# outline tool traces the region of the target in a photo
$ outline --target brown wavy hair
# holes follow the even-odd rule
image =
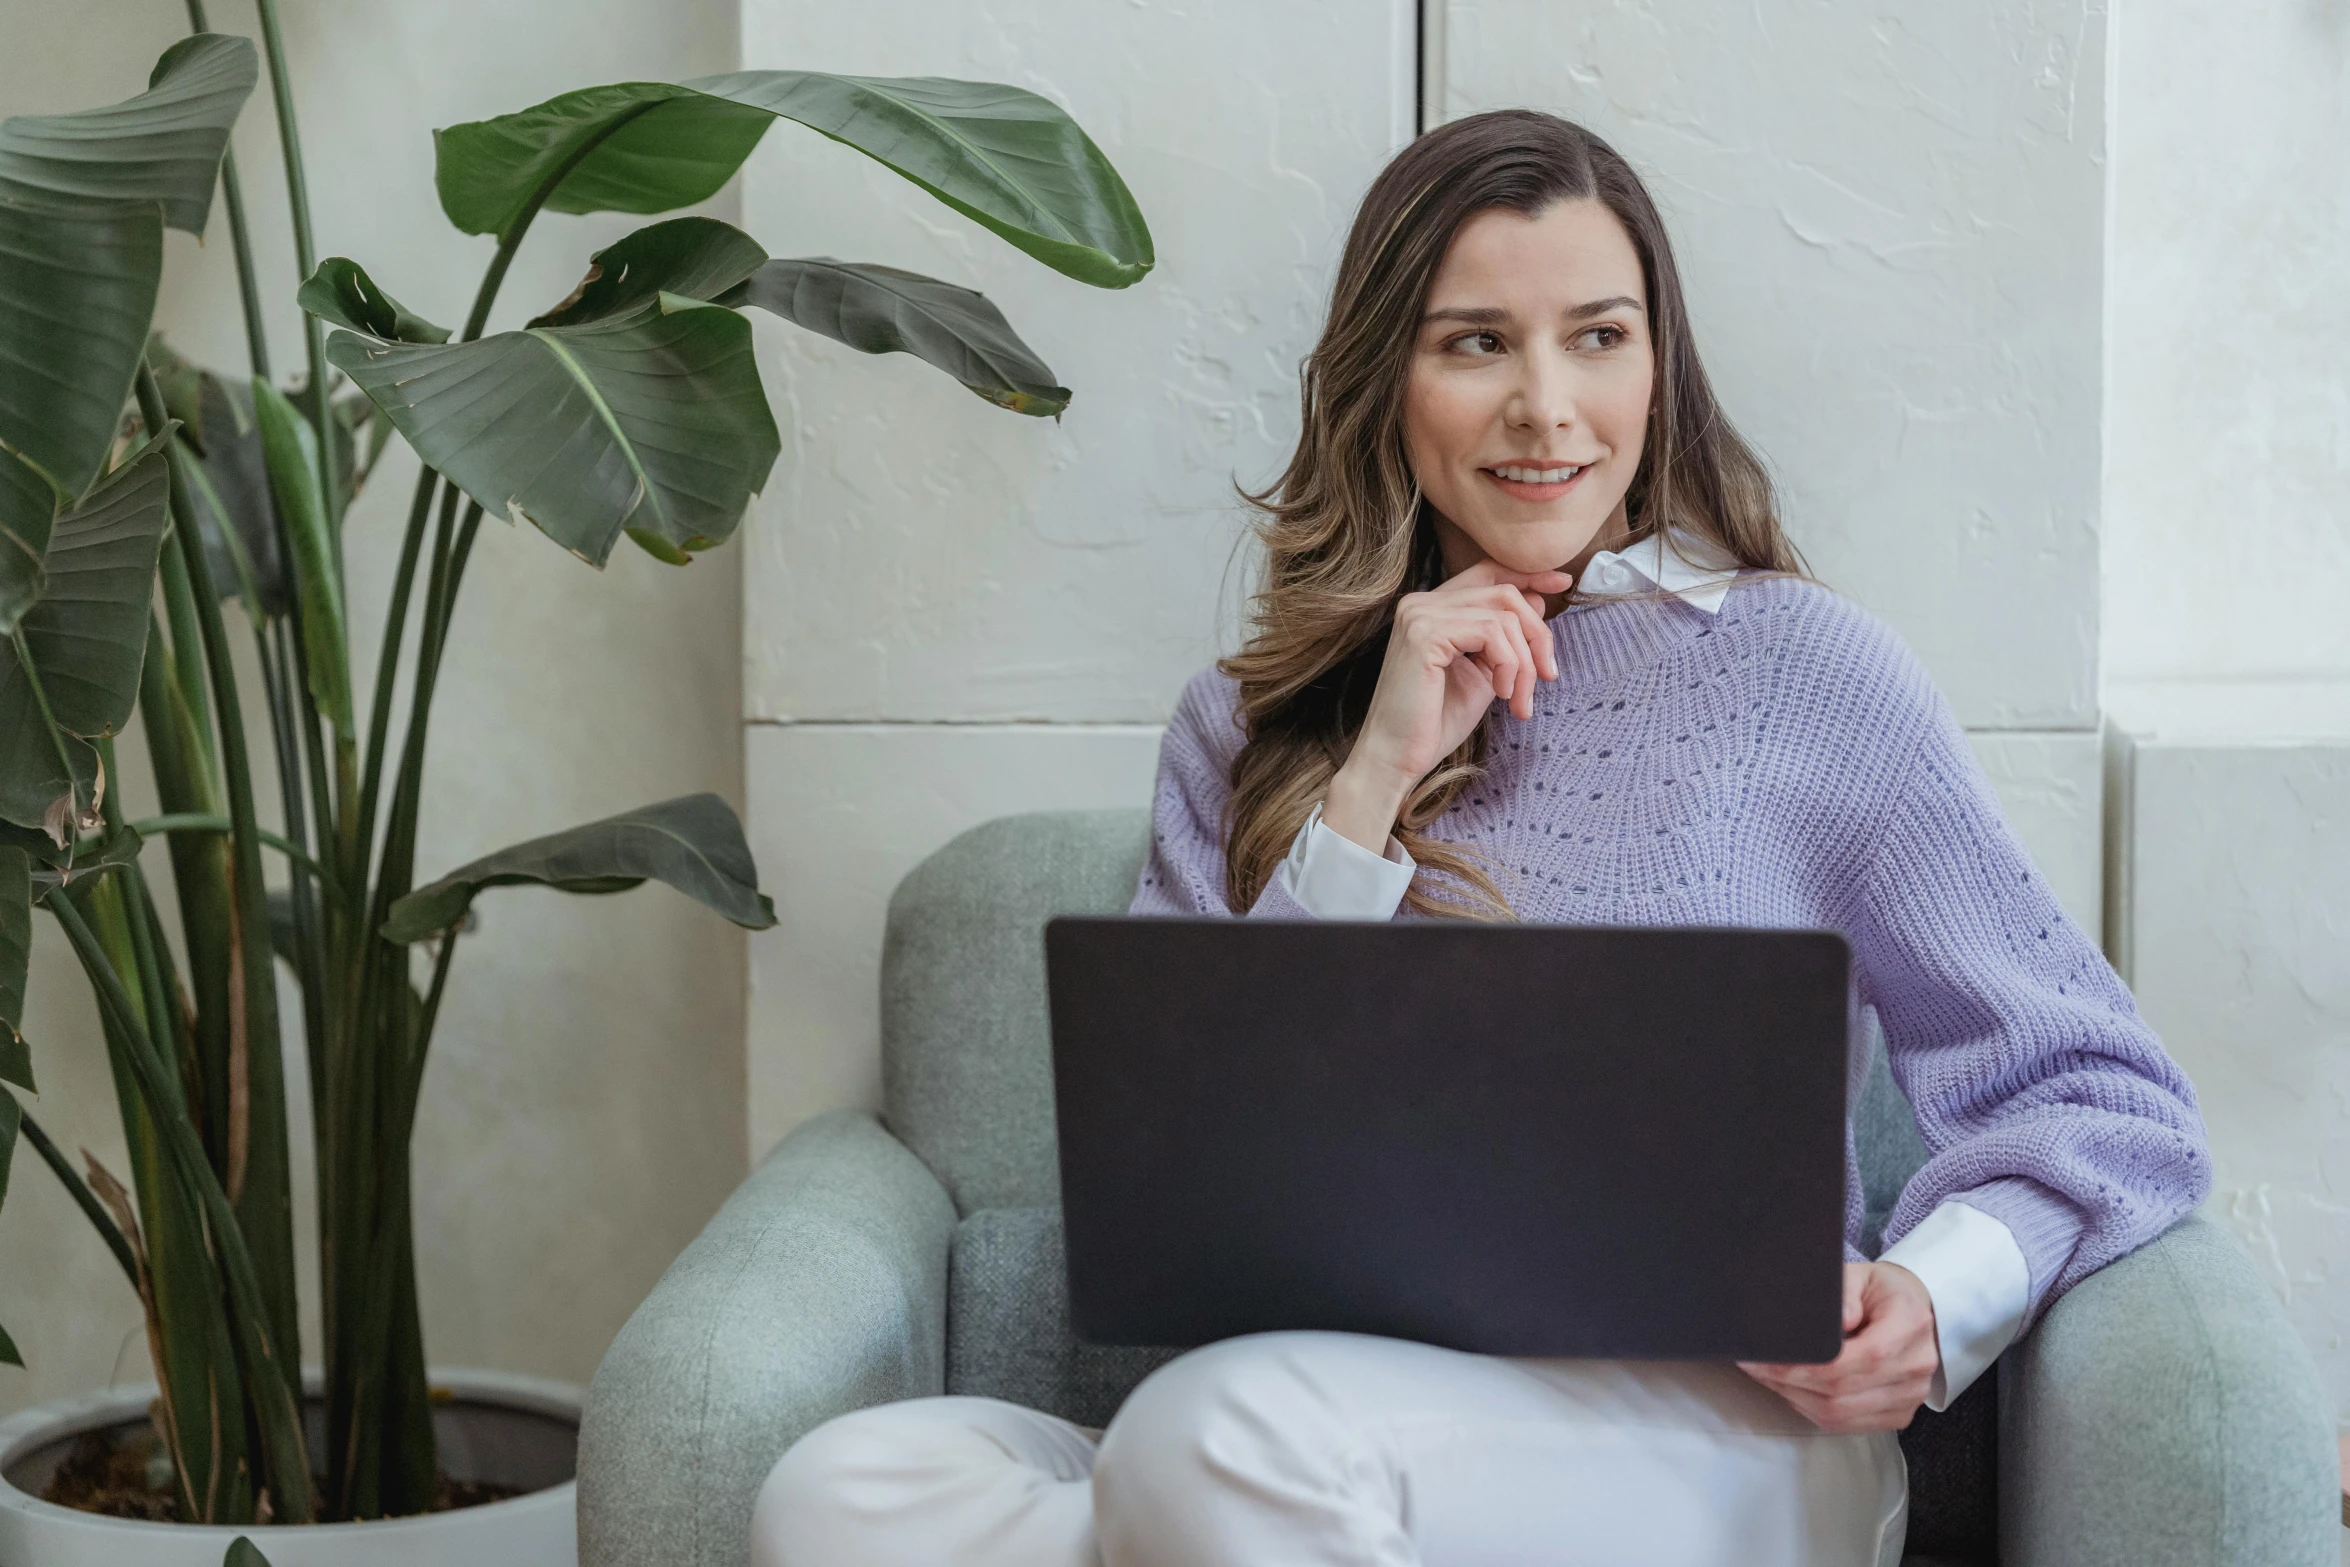
[[[1803,566],[1782,532],[1766,470],[1722,414],[1696,352],[1670,242],[1654,203],[1630,165],[1596,134],[1552,115],[1512,109],[1456,120],[1421,136],[1390,162],[1367,191],[1345,244],[1324,331],[1301,369],[1302,434],[1284,473],[1265,491],[1243,494],[1261,513],[1256,532],[1265,552],[1246,645],[1219,666],[1239,683],[1244,746],[1235,759],[1225,826],[1228,905],[1251,907],[1346,756],[1366,716],[1399,597],[1438,586],[1444,575],[1434,519],[1406,459],[1403,423],[1406,382],[1430,285],[1456,231],[1473,214],[1498,207],[1533,216],[1556,201],[1597,199],[1621,222],[1641,260],[1655,363],[1653,421],[1626,500],[1633,541],[1669,526],[1689,530],[1750,568],[1801,575]],[[1482,770],[1490,739],[1485,725],[1422,780],[1404,805],[1395,834],[1422,867],[1404,901],[1423,914],[1507,918],[1509,907],[1473,851],[1429,837],[1428,829]]]

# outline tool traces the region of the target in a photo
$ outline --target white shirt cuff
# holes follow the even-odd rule
[[[1289,895],[1317,919],[1386,921],[1394,916],[1417,870],[1416,863],[1394,838],[1389,839],[1385,856],[1378,855],[1322,824],[1320,804],[1315,805],[1278,872]]]
[[[2002,1221],[1958,1199],[1945,1199],[1926,1218],[1883,1253],[1879,1260],[1900,1265],[1921,1279],[1934,1305],[1940,1362],[1925,1406],[1941,1412],[1985,1371],[2014,1338],[2029,1303],[2029,1268],[2012,1232]]]

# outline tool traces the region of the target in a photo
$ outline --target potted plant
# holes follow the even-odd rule
[[[474,897],[509,883],[601,894],[659,879],[748,929],[773,923],[738,822],[713,794],[667,801],[530,840],[417,885],[417,831],[426,744],[442,657],[481,516],[528,523],[599,567],[623,538],[677,565],[729,538],[780,451],[742,311],[758,307],[868,352],[912,352],[1008,410],[1057,416],[1071,396],[981,294],[882,265],[771,257],[742,230],[703,217],[654,222],[594,255],[579,289],[517,331],[483,335],[509,264],[541,210],[668,212],[714,195],[779,118],[854,146],[1047,265],[1084,283],[1122,288],[1152,266],[1148,228],[1112,166],[1061,109],[1011,86],[773,71],[592,88],[436,135],[436,186],[447,217],[496,245],[463,325],[452,333],[399,303],[350,260],[315,261],[290,88],[272,0],[259,0],[262,44],[209,32],[191,0],[192,34],[158,60],[146,92],[98,111],[0,122],[0,568],[0,1082],[0,1197],[19,1136],[69,1191],[140,1297],[157,1382],[143,1394],[73,1400],[0,1422],[0,1562],[217,1561],[246,1534],[281,1567],[313,1562],[570,1560],[569,1437],[577,1412],[562,1389],[480,1374],[429,1375],[416,1302],[407,1157],[422,1070]],[[19,1031],[35,911],[58,923],[94,991],[122,1111],[129,1170],[76,1169],[27,1111],[35,1055]],[[265,58],[278,112],[305,320],[306,374],[281,389],[269,363],[229,134]],[[201,233],[218,186],[240,272],[251,362],[244,376],[187,366],[149,336],[166,226]],[[393,434],[421,458],[371,691],[354,686],[340,518]],[[323,1335],[315,1383],[302,1385],[282,1050],[303,1050],[314,1090]],[[136,717],[154,766],[161,813],[131,820],[114,790],[113,739]],[[265,711],[284,820],[259,821],[245,714]],[[62,1483],[154,1522],[101,1516],[41,1499]],[[239,685],[223,601],[235,599],[259,676]],[[171,909],[146,879],[153,839],[171,858]],[[273,961],[297,980],[299,1015],[279,1016]],[[21,1361],[0,1324],[0,1363]]]

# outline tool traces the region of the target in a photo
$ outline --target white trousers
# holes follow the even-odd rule
[[[1907,1523],[1907,1469],[1893,1433],[1829,1435],[1731,1365],[1496,1359],[1370,1336],[1281,1332],[1228,1341],[1182,1355],[1141,1384],[1104,1434],[998,1400],[927,1398],[859,1410],[814,1429],[779,1460],[755,1504],[752,1567],[1898,1567]]]

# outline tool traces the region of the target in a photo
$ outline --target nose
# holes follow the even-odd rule
[[[1518,377],[1504,410],[1504,419],[1511,427],[1540,434],[1555,430],[1572,428],[1577,419],[1573,365],[1564,351],[1547,345],[1521,354],[1517,360]]]

